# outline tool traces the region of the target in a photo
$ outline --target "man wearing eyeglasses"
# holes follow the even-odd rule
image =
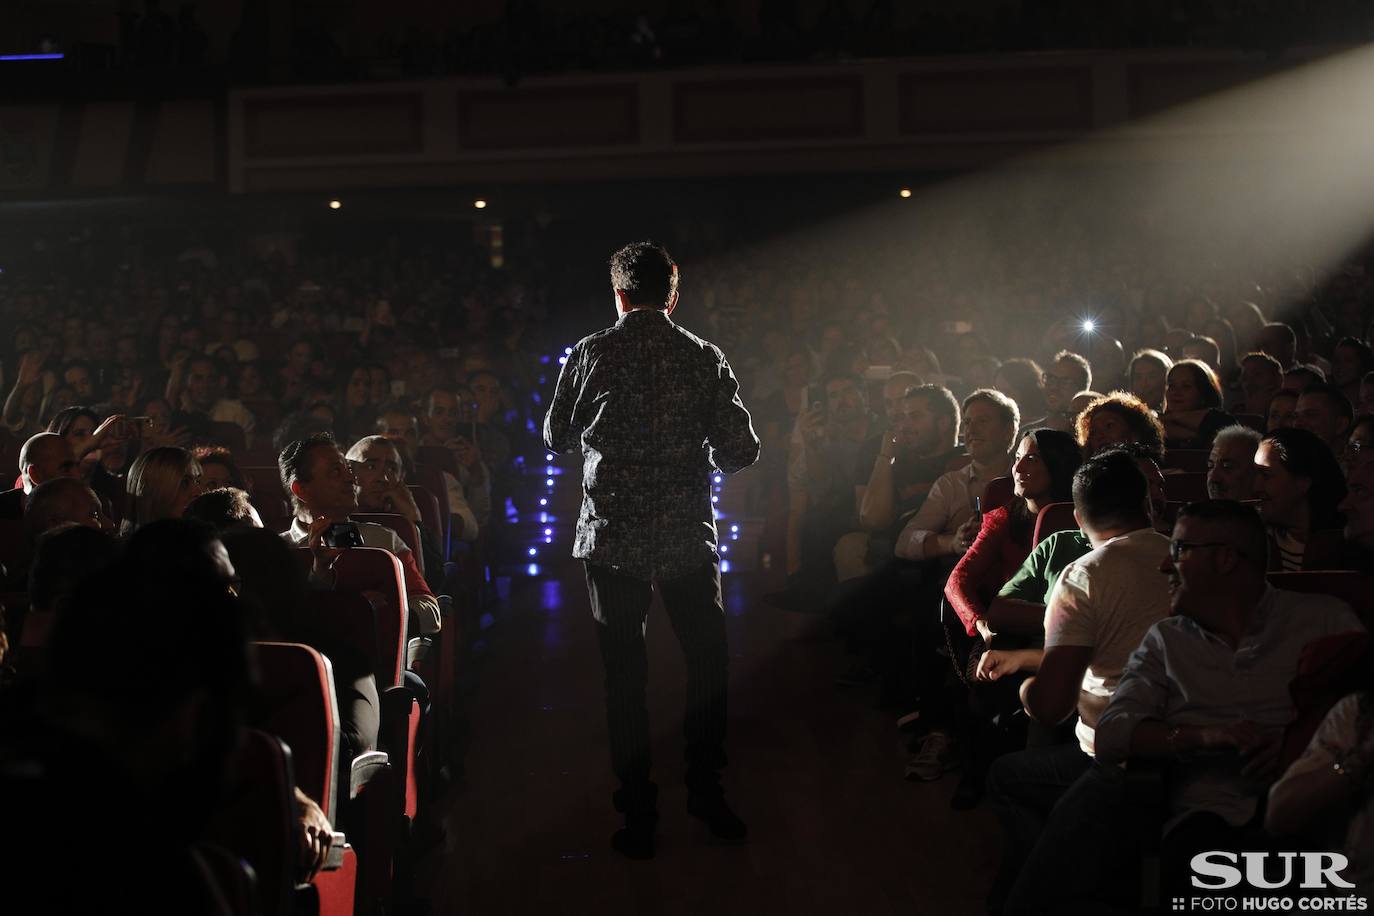
[[[1044,417],[1028,421],[1023,428],[1023,432],[1042,427],[1046,427],[1073,433],[1075,412],[1071,408],[1074,396],[1080,392],[1091,388],[1092,374],[1090,363],[1082,356],[1065,349],[1056,354],[1052,363],[1042,376],[1042,382],[1047,411]]]
[[[1168,809],[1163,851],[1166,887],[1182,887],[1193,852],[1212,849],[1239,849],[1262,828],[1259,802],[1277,775],[1283,730],[1295,715],[1290,689],[1304,646],[1321,637],[1364,629],[1348,606],[1335,597],[1275,590],[1266,580],[1267,542],[1265,526],[1254,509],[1229,499],[1190,504],[1178,513],[1168,558],[1159,565],[1168,582],[1173,614],[1152,627],[1129,661],[1107,709],[1097,722],[1097,768],[1088,775],[1099,783],[1084,792],[1100,791],[1104,780],[1119,779],[1118,764],[1146,758],[1170,762]]]

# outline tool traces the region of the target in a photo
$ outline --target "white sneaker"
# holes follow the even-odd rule
[[[956,747],[953,740],[945,733],[940,731],[933,731],[923,739],[920,749],[910,757],[904,774],[908,780],[931,781],[938,780],[945,772],[958,768],[959,762]]]

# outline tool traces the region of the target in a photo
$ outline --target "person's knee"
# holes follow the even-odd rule
[[[866,559],[870,536],[867,532],[849,532],[839,538],[831,552],[837,578],[841,582],[861,577],[871,571]]]

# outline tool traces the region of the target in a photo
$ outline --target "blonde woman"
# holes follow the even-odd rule
[[[201,466],[192,453],[182,448],[168,446],[153,448],[141,454],[134,462],[127,477],[127,493],[128,499],[122,533],[127,534],[157,520],[181,517],[187,505],[204,491]]]

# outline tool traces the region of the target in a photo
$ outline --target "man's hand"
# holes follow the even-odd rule
[[[318,579],[327,578],[332,572],[332,565],[342,553],[342,549],[326,546],[323,542],[323,534],[334,520],[324,516],[318,516],[313,519],[308,530],[307,545],[312,554],[312,577]]]
[[[420,520],[419,509],[407,487],[401,481],[384,485],[379,484],[360,494],[360,499],[365,501],[365,506],[368,510],[373,511],[398,514],[418,524]]]
[[[124,434],[126,415],[122,414],[112,414],[103,421],[92,433],[85,448],[86,453],[94,452],[110,445],[124,442],[127,438]]]
[[[798,425],[803,441],[809,443],[818,442],[826,436],[825,412],[824,407],[818,406],[808,408],[800,416]]]
[[[981,528],[981,520],[975,517],[971,517],[958,528],[954,535],[954,549],[957,554],[963,554],[971,547]]]
[[[38,383],[42,377],[42,369],[44,362],[44,355],[39,351],[28,351],[21,356],[17,377],[17,384],[21,387],[28,387]]]
[[[315,876],[326,862],[333,837],[333,828],[317,803],[297,788],[296,795],[299,811],[299,867],[303,875],[303,880],[307,882]]]
[[[1198,737],[1201,750],[1234,750],[1245,760],[1241,772],[1244,777],[1268,777],[1277,774],[1282,738],[1281,730],[1264,728],[1251,720],[1241,720],[1224,726],[1213,726],[1200,729]]]
[[[980,657],[976,672],[976,679],[982,681],[995,681],[1020,670],[1019,661],[1016,657],[1016,653],[1003,650],[988,650]]]
[[[454,452],[460,465],[471,470],[475,469],[482,459],[479,447],[465,438],[460,437],[451,441],[450,447]]]
[[[897,436],[890,430],[886,430],[883,436],[878,456],[880,458],[890,461],[894,458],[897,453]]]
[[[189,445],[191,437],[189,432],[183,427],[178,427],[162,432],[148,431],[143,437],[144,444],[149,448],[170,446],[184,448]]]

